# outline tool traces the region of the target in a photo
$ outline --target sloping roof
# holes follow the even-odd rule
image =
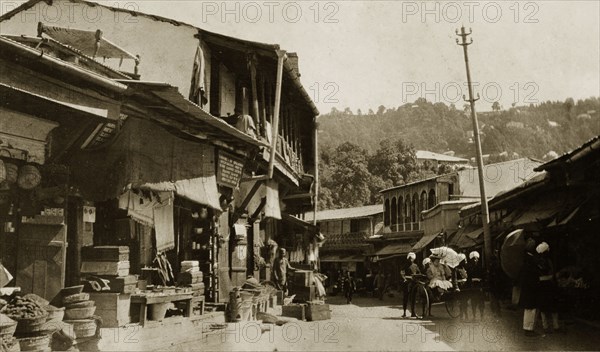
[[[42,26],[44,33],[59,42],[71,47],[76,48],[88,56],[93,57],[93,56],[111,58],[126,58],[135,59],[134,55],[126,51],[108,40],[97,35],[98,32],[75,29],[50,26]],[[99,44],[96,51],[95,43],[99,38]]]
[[[468,163],[469,161],[468,159],[460,158],[443,154],[428,151],[420,150],[416,150],[415,153],[417,159],[426,160],[434,160],[439,162],[460,163]]]
[[[148,14],[123,8],[107,6],[102,4],[83,0],[67,0],[73,3],[85,4],[91,7],[101,6],[115,12],[125,13],[135,17],[144,17],[156,21],[169,23],[175,26],[184,26],[196,29],[205,41],[220,44],[227,43],[231,45],[235,45],[240,50],[245,52],[249,49],[258,50],[263,54],[267,54],[273,59],[277,60],[276,50],[280,50],[280,46],[276,44],[269,44],[245,40],[216,33],[205,30],[187,23],[155,15]],[[284,63],[284,73],[291,79],[293,84],[299,91],[305,101],[309,106],[315,116],[319,115],[319,111],[309,95],[301,83],[299,74],[287,59]],[[49,0],[29,0],[16,8],[0,16],[0,22],[7,20],[19,13],[30,9],[38,3],[43,1],[47,2]]]
[[[489,164],[484,166],[484,179],[487,197],[491,197],[514,188],[540,174],[533,170],[540,165],[540,162],[527,158],[521,158],[504,162]],[[467,197],[480,197],[479,180],[479,173],[477,169],[466,169],[458,171],[460,190],[460,196]]]
[[[381,213],[383,213],[383,207],[383,204],[373,205],[359,207],[339,209],[325,210],[317,212],[317,221],[330,220],[343,219],[362,218],[367,217]],[[311,221],[314,219],[313,212],[309,212],[305,214],[305,221]]]
[[[540,171],[552,169],[557,167],[563,164],[575,161],[585,156],[594,151],[600,150],[600,135],[599,135],[592,138],[588,141],[575,149],[571,151],[566,153],[559,157],[541,165],[535,168],[535,171]]]
[[[61,48],[63,50],[71,52],[73,54],[78,56],[80,61],[80,67],[83,59],[86,64],[91,65],[94,69],[98,69],[103,73],[107,74],[111,78],[128,79],[132,77],[122,72],[116,70],[102,63],[87,55],[78,49],[48,37],[45,38],[33,37],[22,35],[18,36],[14,35],[1,35],[1,37],[26,45],[38,51],[42,54],[42,50],[38,47],[42,43]]]
[[[435,234],[425,235],[414,245],[413,244],[412,250],[415,251],[419,251],[424,248],[436,238],[436,237],[440,234],[436,233]]]
[[[421,183],[433,180],[450,177],[453,175],[456,175],[456,172],[446,174],[433,176],[428,178],[415,181],[400,185],[384,189],[378,192],[380,193],[384,193],[389,191],[398,189],[412,186]]]
[[[408,254],[412,249],[411,243],[403,242],[395,242],[397,243],[392,243],[385,246],[374,253],[374,255],[379,256],[397,255],[401,255]]]
[[[354,248],[359,249],[364,245],[369,246],[368,241],[367,243],[368,236],[366,233],[358,232],[357,233],[333,234],[327,234],[325,239],[327,239],[323,245],[323,249],[338,249],[342,247],[347,248]]]
[[[223,120],[211,115],[179,93],[178,89],[166,83],[149,82],[145,82],[134,80],[115,80],[128,86],[128,93],[141,101],[148,96],[152,98],[147,107],[148,109],[156,111],[156,116],[161,116],[167,114],[171,118],[185,124],[189,130],[194,129],[201,131],[207,136],[217,140],[222,139],[234,144],[242,145],[265,146],[269,146],[264,142],[260,141],[230,125]],[[196,132],[189,132],[193,135]]]

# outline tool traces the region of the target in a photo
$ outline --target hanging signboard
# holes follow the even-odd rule
[[[218,157],[217,174],[217,183],[220,185],[233,188],[237,187],[242,175],[244,164],[243,160],[225,152],[219,151]]]

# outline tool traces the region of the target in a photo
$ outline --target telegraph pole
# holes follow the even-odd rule
[[[476,99],[474,99],[470,71],[467,46],[473,43],[472,37],[468,43],[467,38],[472,32],[470,28],[468,34],[462,25],[460,32],[456,29],[456,35],[462,39],[456,38],[456,43],[463,47],[467,78],[469,97],[468,101],[463,95],[464,100],[470,102],[471,113],[474,135],[474,140],[476,148],[476,157],[478,169],[478,177],[480,190],[481,204],[481,217],[483,226],[484,238],[485,266],[489,269],[492,256],[492,242],[489,224],[489,212],[486,194],[485,190],[483,161],[478,123],[475,107],[475,103],[479,98],[479,93]]]

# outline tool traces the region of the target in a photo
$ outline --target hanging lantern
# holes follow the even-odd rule
[[[33,165],[26,165],[21,167],[19,171],[18,176],[17,183],[20,188],[27,190],[33,189],[39,185],[41,181],[41,174],[39,170]]]
[[[18,166],[14,164],[10,163],[4,163],[4,167],[6,172],[5,181],[9,184],[13,184],[17,182],[18,174]]]

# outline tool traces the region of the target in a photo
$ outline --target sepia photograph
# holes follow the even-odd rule
[[[600,344],[600,0],[472,0],[0,0],[0,352],[46,351],[591,351]]]

